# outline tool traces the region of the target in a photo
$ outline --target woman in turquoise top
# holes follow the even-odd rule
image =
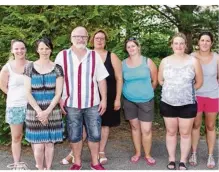
[[[149,58],[143,57],[140,51],[140,46],[135,38],[129,38],[125,44],[125,48],[128,53],[129,57],[123,60],[122,66],[124,85],[123,84],[124,107],[125,117],[129,122],[131,127],[132,137],[135,149],[135,154],[131,158],[131,163],[136,163],[140,160],[141,156],[141,145],[142,143],[145,154],[144,158],[145,162],[149,165],[155,165],[156,161],[150,154],[152,142],[152,122],[154,115],[154,90],[157,84],[157,68],[153,61]]]

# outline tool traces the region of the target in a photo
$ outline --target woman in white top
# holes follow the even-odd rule
[[[206,138],[208,149],[208,153],[207,168],[215,168],[215,161],[213,157],[213,152],[215,144],[216,139],[216,135],[215,126],[217,114],[219,110],[219,55],[211,50],[213,43],[213,35],[209,32],[201,32],[198,38],[198,44],[199,48],[196,52],[192,53],[192,56],[196,57],[201,64],[203,72],[203,84],[201,88],[197,90],[196,94],[198,106],[198,112],[194,122],[192,133],[192,153],[190,159],[189,158],[190,165],[194,166],[197,165],[197,153],[196,155],[199,140],[200,136],[200,128],[202,123],[202,119],[203,111],[205,114],[205,123],[206,133],[207,137]]]
[[[24,78],[23,74],[24,70],[24,66],[28,63],[28,60],[26,60],[26,48],[25,43],[21,40],[12,40],[11,43],[11,50],[12,56],[8,62],[4,65],[0,73],[0,88],[6,95],[7,93],[6,110],[6,122],[10,125],[12,141],[12,152],[14,163],[7,167],[16,169],[20,167],[24,166],[26,165],[20,162],[21,150],[21,144],[23,133],[23,124],[25,119],[26,113],[26,109],[27,101],[25,97],[24,84]]]
[[[173,54],[163,59],[159,67],[158,81],[162,88],[161,100],[160,105],[160,112],[164,119],[165,124],[166,128],[166,145],[169,156],[169,163],[166,167],[171,170],[176,169],[175,157],[177,141],[177,135],[178,129],[180,134],[180,147],[181,153],[179,167],[180,170],[184,170],[187,169],[186,164],[191,145],[191,133],[193,122],[197,112],[197,105],[195,97],[195,90],[201,87],[202,83],[202,71],[200,63],[196,59],[189,55],[185,53],[186,47],[186,39],[185,35],[181,33],[177,33],[171,40],[171,45],[173,52]]]

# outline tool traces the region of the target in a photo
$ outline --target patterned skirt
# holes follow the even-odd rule
[[[49,116],[48,124],[47,125],[43,125],[36,117],[36,111],[30,106],[27,107],[26,121],[25,119],[26,129],[25,138],[28,142],[33,143],[46,143],[53,142],[51,143],[59,142],[63,141],[63,133],[62,116],[61,111],[59,108],[55,108]]]

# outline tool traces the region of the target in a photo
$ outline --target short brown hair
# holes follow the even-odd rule
[[[137,46],[137,47],[141,48],[140,44],[137,40],[136,38],[132,37],[129,38],[125,40],[124,51],[127,52],[126,47],[126,46],[128,42],[132,42],[136,44]]]
[[[170,44],[172,44],[174,39],[177,37],[179,37],[185,40],[185,44],[187,45],[187,39],[184,33],[179,32],[175,34],[170,41]]]
[[[90,44],[93,49],[94,45],[94,39],[95,35],[99,33],[103,33],[105,36],[105,40],[107,41],[108,40],[108,36],[106,32],[106,31],[103,30],[103,29],[99,29],[95,31],[92,35],[90,40]]]

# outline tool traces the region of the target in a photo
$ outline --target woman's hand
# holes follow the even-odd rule
[[[116,99],[115,98],[114,105],[114,110],[116,111],[120,109],[121,107],[121,101]]]
[[[37,112],[37,116],[36,116],[39,121],[44,125],[48,124],[48,120],[50,112],[49,112],[46,110],[42,111]]]

